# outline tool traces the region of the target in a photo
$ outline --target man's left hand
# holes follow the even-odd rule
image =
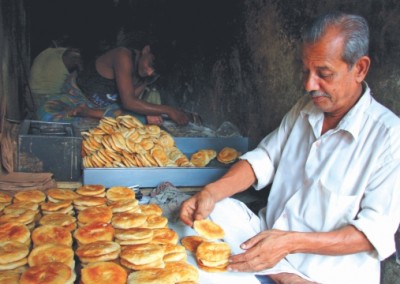
[[[230,257],[230,262],[228,269],[233,271],[254,272],[273,267],[290,252],[289,246],[291,243],[290,237],[292,233],[278,230],[268,230],[260,233],[243,243],[241,247],[245,252],[235,255]]]

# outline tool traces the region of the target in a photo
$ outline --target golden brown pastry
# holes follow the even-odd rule
[[[156,228],[158,229],[153,229],[153,236],[152,243],[159,244],[177,244],[179,237],[177,233],[173,230],[169,228]]]
[[[33,230],[32,235],[32,240],[35,246],[46,244],[60,244],[72,247],[72,237],[71,233],[68,229],[61,226],[48,225],[44,225],[38,227]]]
[[[95,222],[110,223],[113,215],[110,207],[105,206],[103,207],[89,207],[79,212],[78,217],[77,217],[79,222],[84,225],[87,224]]]
[[[13,198],[12,197],[12,196],[6,193],[2,192],[0,192],[0,203],[5,204],[9,204],[11,203]]]
[[[71,246],[56,244],[49,243],[47,244],[39,245],[32,249],[32,250],[28,257],[28,263],[30,267],[48,263],[56,262],[60,262],[65,264],[74,269],[74,252]]]
[[[111,224],[106,223],[102,223],[94,222],[96,223],[91,223],[83,227],[79,228],[74,232],[74,236],[80,246],[81,245],[91,243],[97,241],[112,241],[114,237],[115,231]]]
[[[106,193],[106,196],[109,201],[117,201],[131,199],[135,199],[135,192],[131,189],[127,187],[121,186],[116,186],[109,188]]]
[[[8,241],[0,243],[0,265],[6,265],[15,262],[19,261],[27,257],[29,253],[29,247],[25,244],[15,241]],[[5,269],[0,269],[3,270]]]
[[[182,245],[174,244],[164,244],[163,246],[164,250],[164,254],[163,261],[166,263],[171,262],[186,261],[187,257],[185,249]]]
[[[132,212],[140,213],[141,211],[139,205],[139,201],[135,199],[128,199],[126,200],[122,200],[111,202],[109,202],[109,206],[111,209],[113,213]]]
[[[192,154],[191,157],[190,161],[194,166],[199,167],[204,167],[209,164],[210,161],[216,157],[216,151],[211,149],[202,149]]]
[[[142,228],[133,228],[129,229],[116,229],[115,237],[115,241],[121,245],[121,246],[128,245],[133,245],[149,243],[152,241],[153,237],[153,231],[152,229]]]
[[[150,264],[162,259],[164,255],[164,250],[162,246],[155,244],[142,244],[140,245],[135,245],[123,247],[120,256],[121,259],[127,261],[132,264],[137,265],[141,265]]]
[[[159,205],[155,204],[141,204],[139,205],[142,213],[146,215],[156,215],[161,216],[163,212],[162,209]]]
[[[10,222],[6,223],[0,224],[0,243],[1,243],[9,241],[16,241],[22,243],[29,244],[30,242],[30,231],[27,227],[27,226],[21,223],[15,222]]]
[[[203,242],[197,247],[196,254],[196,258],[199,268],[204,270],[208,272],[221,272],[226,271],[228,264],[228,260],[231,253],[230,247],[227,243],[221,242]]]
[[[168,221],[167,217],[155,215],[150,215],[147,217],[146,224],[146,228],[153,228],[151,229],[159,228],[163,228],[167,227]]]
[[[81,278],[82,284],[125,284],[127,280],[127,274],[126,270],[119,265],[115,263],[111,262],[99,262],[95,263],[91,263],[81,270]]]
[[[217,158],[217,160],[222,163],[227,164],[234,162],[240,155],[241,153],[236,150],[236,149],[229,147],[225,147],[218,153]]]
[[[125,229],[141,227],[146,227],[147,216],[141,213],[133,213],[123,212],[125,213],[120,213],[114,214],[114,215],[111,222],[115,229],[116,228],[121,229]]]
[[[175,275],[176,283],[191,283],[189,282],[198,283],[199,281],[199,273],[196,267],[186,262],[180,261],[178,262],[166,263],[164,270],[168,272],[167,273]]]
[[[27,225],[33,223],[38,212],[36,209],[36,211],[28,209],[18,209],[10,212],[1,216],[0,217],[0,223],[14,222],[18,222]]]
[[[105,197],[89,196],[80,196],[80,197],[74,200],[73,202],[74,206],[84,206],[88,207],[105,205],[107,203],[107,199]]]
[[[22,275],[20,280],[20,284],[70,284],[74,283],[75,275],[70,267],[63,263],[51,262],[53,263],[47,263],[32,267],[26,270]]]
[[[49,201],[53,202],[68,201],[72,201],[78,197],[79,197],[79,195],[73,191],[68,189],[52,188],[47,191],[47,196],[49,200]]]
[[[16,270],[7,270],[3,271],[0,271],[0,284],[19,284],[20,278],[20,272],[19,272]]]
[[[41,205],[42,212],[44,211],[49,213],[49,212],[68,211],[73,210],[72,201],[68,200],[64,200],[66,201],[61,201],[57,203],[53,202],[49,202],[43,203]],[[65,212],[58,212],[61,213],[67,213]]]
[[[214,239],[221,239],[223,238],[225,234],[222,228],[218,225],[210,220],[206,219],[202,220],[195,220],[193,226],[194,230],[201,236],[211,240]]]
[[[105,187],[102,185],[97,185],[93,184],[91,185],[84,185],[80,187],[76,190],[76,193],[86,196],[97,196],[105,193]]]
[[[97,241],[95,242],[89,243],[81,246],[76,250],[76,254],[80,259],[82,263],[86,263],[104,261],[116,260],[119,256],[121,249],[120,245],[118,243],[111,241]]]
[[[53,213],[55,214],[51,214],[43,216],[39,221],[40,225],[48,225],[61,226],[69,230],[69,231],[73,231],[76,227],[76,218],[72,216],[66,214],[60,213]]]
[[[17,192],[14,196],[14,202],[25,201],[33,202],[36,203],[40,203],[46,200],[46,196],[42,191],[38,190],[26,190],[24,191]]]
[[[207,239],[203,237],[199,236],[185,236],[187,237],[183,237],[181,240],[182,245],[189,251],[193,253],[195,253],[197,249],[197,248],[202,242],[207,241]]]

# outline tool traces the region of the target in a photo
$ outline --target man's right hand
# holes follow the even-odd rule
[[[180,218],[182,222],[191,227],[193,227],[193,222],[196,220],[201,220],[207,218],[214,208],[216,203],[211,193],[204,189],[193,196],[182,203],[180,210]]]
[[[186,125],[189,123],[190,119],[189,115],[186,113],[177,109],[175,109],[168,114],[169,118],[175,122],[176,124],[181,125]]]

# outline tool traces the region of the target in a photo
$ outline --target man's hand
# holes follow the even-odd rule
[[[179,125],[186,125],[189,123],[190,117],[184,112],[177,109],[175,109],[168,114],[169,118]]]
[[[254,272],[273,267],[290,252],[291,237],[291,233],[289,232],[277,230],[268,230],[260,233],[243,243],[240,247],[246,252],[229,257],[230,258],[229,270],[238,271]]]
[[[201,220],[206,218],[211,213],[215,206],[215,202],[211,194],[206,190],[202,190],[193,196],[182,203],[180,210],[180,217],[183,223],[184,223],[192,228],[194,220]]]

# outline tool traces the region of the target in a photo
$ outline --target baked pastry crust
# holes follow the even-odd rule
[[[39,221],[40,225],[52,225],[65,227],[71,231],[75,228],[76,228],[76,218],[72,216],[66,214],[60,213],[53,213],[55,214],[51,214],[43,216]]]
[[[32,233],[32,240],[35,246],[39,246],[45,244],[60,244],[72,247],[72,237],[71,233],[68,229],[61,226],[49,225],[43,225],[34,229]]]
[[[123,186],[116,186],[109,188],[106,192],[106,198],[110,201],[116,201],[130,199],[135,199],[135,192],[131,189],[127,187]]]
[[[229,164],[233,162],[242,154],[235,149],[230,147],[224,147],[218,154],[217,156],[217,160],[222,163],[227,164]]]
[[[19,242],[24,243],[30,242],[30,238],[31,234],[29,228],[28,230],[27,226],[21,223],[15,222],[10,222],[6,223],[0,224],[0,243],[2,243],[8,241],[15,241]]]
[[[39,190],[24,190],[26,191],[21,191],[16,193],[14,196],[14,202],[25,201],[33,202],[36,203],[40,203],[46,200],[46,194]]]
[[[0,271],[0,283],[3,284],[19,284],[20,276],[20,272],[19,272],[15,270],[6,270],[4,271]]]
[[[67,265],[72,268],[74,268],[74,252],[71,246],[64,245],[58,244],[54,244],[48,243],[50,244],[44,244],[36,247],[32,249],[31,253],[29,254],[28,259],[29,266],[37,266],[42,264],[58,262],[63,263]]]
[[[156,215],[161,216],[163,213],[162,208],[157,204],[152,203],[150,204],[141,204],[139,205],[142,213],[146,215]]]
[[[74,232],[74,236],[77,240],[79,245],[87,244],[92,242],[99,241],[112,241],[114,237],[115,231],[111,224],[105,223],[95,222],[87,225],[83,227],[79,228]]]
[[[93,223],[94,222],[98,222],[109,223],[111,220],[113,215],[112,211],[110,207],[105,206],[103,207],[89,207],[79,212],[78,217],[77,217],[79,222],[85,224]]]
[[[225,234],[223,229],[217,224],[207,219],[203,219],[205,220],[195,220],[193,226],[194,229],[199,235],[208,239],[221,239],[223,238]]]
[[[5,265],[3,264],[7,264],[18,261],[26,257],[29,253],[29,247],[25,244],[15,241],[8,241],[0,243],[0,264]]]
[[[166,227],[168,223],[168,219],[166,217],[162,216],[155,215],[151,215],[147,217],[146,223],[146,227],[154,229],[155,228],[164,228]]]
[[[22,275],[20,281],[21,284],[62,284],[73,283],[74,279],[74,273],[72,273],[72,269],[68,266],[63,263],[52,262],[54,263],[48,263],[28,268]]]
[[[8,204],[12,202],[13,197],[10,195],[4,192],[0,192],[0,203],[4,203]]]
[[[202,149],[196,152],[191,155],[190,161],[194,166],[199,167],[204,167],[209,164],[210,161],[215,158],[217,154],[215,150],[211,149]]]
[[[173,230],[169,228],[155,228],[157,229],[153,229],[153,236],[152,243],[161,244],[177,244],[179,237],[177,233]]]
[[[121,259],[128,261],[132,264],[139,265],[149,264],[162,259],[164,255],[164,248],[161,246],[156,244],[147,244],[135,245],[123,247],[120,255]]]
[[[114,215],[111,222],[114,227],[115,228],[122,229],[126,229],[140,227],[146,227],[147,216],[141,213],[132,213],[124,212],[122,213],[114,214]]]
[[[207,241],[207,239],[203,237],[199,236],[186,236],[181,239],[181,243],[185,248],[187,250],[193,253],[195,253],[197,249],[197,248],[202,242]]]
[[[105,192],[105,187],[102,185],[97,184],[94,184],[90,185],[84,185],[80,187],[76,190],[76,193],[86,196],[95,196],[101,194]]]
[[[47,196],[49,200],[53,202],[68,201],[72,201],[80,196],[75,192],[73,190],[65,189],[53,188],[48,190],[47,191]]]
[[[95,263],[91,263],[81,270],[81,279],[82,283],[87,284],[125,284],[127,280],[127,274],[126,270],[119,265],[113,262],[99,262]]]
[[[196,260],[199,267],[200,268],[208,272],[219,272],[226,271],[228,264],[228,260],[231,253],[230,247],[227,243],[221,242],[203,242],[197,247],[196,254]]]

